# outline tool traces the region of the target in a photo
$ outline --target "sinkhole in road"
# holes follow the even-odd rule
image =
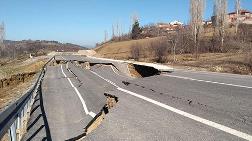
[[[128,71],[126,75],[128,75],[134,78],[148,77],[156,75],[159,75],[161,72],[155,68],[153,67],[142,65],[131,63],[127,63],[127,65]],[[120,70],[120,66],[119,68],[112,62],[91,62],[87,61],[71,60],[65,61],[67,60],[58,60],[54,59],[49,65],[54,66],[61,64],[66,64],[67,62],[71,62],[75,64],[77,66],[86,69],[92,69],[90,68],[96,66],[96,68],[100,67],[101,66],[110,66],[117,70],[118,71],[122,73],[123,73],[127,72],[125,71]],[[123,62],[122,64],[119,65],[123,65]]]
[[[127,67],[128,69],[128,70],[127,74],[132,77],[136,78],[147,77],[160,74],[160,71],[152,67],[148,66],[135,64],[131,63],[127,63],[127,66],[125,68]],[[123,73],[124,72],[125,74],[125,71],[120,70],[120,66],[119,69],[115,64],[111,63],[92,63],[85,61],[74,61],[76,65],[82,68],[86,69],[90,69],[90,67],[93,67],[98,68],[102,66],[111,66],[114,72],[114,70],[117,70],[119,72]],[[121,65],[123,65],[122,63]]]
[[[68,61],[61,60],[57,60],[53,59],[53,60],[49,62],[49,66],[56,66],[62,64],[66,64],[67,62]]]
[[[136,78],[144,77],[148,77],[160,74],[160,72],[156,69],[152,67],[142,65],[132,64],[130,63],[128,64],[129,72],[131,75],[132,76]]]

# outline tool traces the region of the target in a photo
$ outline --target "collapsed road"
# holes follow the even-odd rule
[[[41,89],[41,93],[35,101],[32,108],[28,125],[27,132],[22,140],[72,140],[103,141],[134,140],[219,140],[233,141],[242,140],[252,140],[252,80],[251,76],[245,76],[229,74],[176,70],[172,73],[160,72],[155,69],[143,68],[140,66],[119,62],[114,62],[87,57],[69,55],[67,56],[56,56],[54,61],[49,64],[42,83]]]

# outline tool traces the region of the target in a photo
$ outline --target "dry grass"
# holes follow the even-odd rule
[[[30,78],[29,78],[24,82],[26,83],[20,83],[17,85],[15,85],[3,88],[0,89],[0,109],[3,108],[7,106],[13,101],[21,97],[24,93],[24,92],[28,90],[32,84],[32,79],[33,81],[34,77]]]
[[[209,26],[206,30],[205,28],[204,37],[212,37],[214,34],[214,28],[210,27]],[[235,33],[235,27],[230,27],[232,28],[227,28],[226,30],[226,34],[230,34],[234,35]]]
[[[11,76],[19,73],[34,72],[38,72],[45,63],[46,61],[47,60],[43,57],[40,58],[30,59],[20,62],[21,61],[11,61],[6,63],[8,64],[1,66],[0,67],[0,79],[5,78],[7,78]]]
[[[44,59],[34,59],[32,60],[28,60],[21,62],[13,62],[11,63],[0,67],[0,76],[3,78],[8,78],[12,76],[10,75],[14,75],[19,73],[38,72],[46,62],[46,60]],[[30,77],[32,78],[27,78],[24,83],[20,83],[6,87],[0,89],[0,108],[2,108],[6,106],[11,102],[21,97],[25,91],[29,89],[30,85],[31,86],[34,79],[34,77]]]
[[[143,39],[137,40],[126,41],[120,42],[108,43],[96,48],[95,50],[97,54],[97,56],[102,57],[110,58],[121,59],[127,59],[131,57],[131,46],[135,44],[139,44],[139,45],[147,47],[152,42],[156,40],[160,39],[160,37],[156,37],[156,38]]]
[[[190,54],[186,54],[176,55],[176,63],[174,64],[173,61],[173,55],[168,55],[167,57],[168,65],[174,65],[176,67],[184,68],[189,69],[204,70],[218,72],[223,72],[241,74],[252,74],[252,53],[247,53],[241,52],[239,53],[205,53],[201,54],[199,60],[196,60],[194,55]],[[149,39],[145,39],[128,41],[112,43],[108,43],[102,46],[95,49],[98,55],[107,58],[122,59],[120,60],[129,59],[131,56],[131,49],[132,45],[136,44],[141,45],[141,53],[139,54],[148,54],[144,56],[140,55],[139,61],[150,62],[154,61],[153,55],[149,52],[148,48],[152,41],[159,39],[157,38],[151,38]],[[228,32],[232,32],[231,30]]]
[[[173,63],[173,56],[168,56],[169,63],[167,64],[172,64],[176,67],[188,69],[201,70],[211,71],[216,72],[222,72],[240,74],[244,74],[251,75],[252,73],[252,63],[244,61],[245,58],[246,60],[247,54],[248,53],[204,53],[206,54],[201,54],[199,60],[196,60],[194,56],[190,54],[182,55],[176,55],[176,61],[177,62]]]

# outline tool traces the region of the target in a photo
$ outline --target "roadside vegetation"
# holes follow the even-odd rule
[[[28,90],[33,83],[33,82],[36,77],[36,73],[40,71],[42,67],[46,62],[48,58],[44,57],[36,57],[38,58],[28,59],[24,61],[18,60],[14,60],[7,62],[5,62],[6,64],[0,67],[0,109],[6,106],[13,101],[21,97],[24,93],[24,92]]]
[[[227,0],[215,0],[213,15],[210,22],[204,22],[203,18],[204,6],[204,0],[191,0],[190,11],[191,19],[188,25],[178,26],[170,31],[165,30],[154,24],[151,24],[140,27],[138,18],[133,19],[132,29],[130,33],[113,35],[111,40],[98,44],[94,50],[97,52],[97,56],[118,59],[133,59],[137,61],[153,62],[162,63],[175,66],[176,67],[184,67],[190,69],[200,69],[213,71],[234,73],[241,74],[252,74],[252,24],[243,23],[238,20],[228,24],[227,18]],[[237,1],[236,11],[238,16],[241,10],[238,2]]]
[[[133,59],[137,61],[164,63],[169,65],[180,66],[180,67],[184,66],[189,69],[200,69],[221,72],[227,72],[241,74],[252,74],[252,26],[246,25],[240,25],[238,35],[234,35],[234,28],[229,28],[222,47],[218,46],[218,37],[213,36],[213,28],[208,28],[203,37],[200,39],[198,51],[198,57],[195,57],[195,49],[193,45],[194,44],[192,38],[190,38],[190,29],[184,29],[179,31],[170,36],[166,36],[144,39],[126,41],[118,42],[114,42],[105,44],[94,50],[97,52],[97,56],[109,58],[120,59]]]
[[[53,51],[68,52],[76,52],[82,49],[87,49],[80,46],[68,43],[64,44],[56,41],[50,41],[38,40],[34,41],[30,40],[16,41],[4,40],[1,37],[0,44],[0,110],[8,105],[12,102],[21,97],[30,87],[34,82],[38,73],[49,58],[47,56],[48,53]],[[0,28],[3,29],[5,28]],[[3,37],[5,36],[0,36]]]

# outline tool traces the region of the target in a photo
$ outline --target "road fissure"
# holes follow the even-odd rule
[[[226,126],[220,124],[206,119],[200,117],[183,111],[170,106],[157,101],[144,96],[133,92],[122,88],[118,86],[113,82],[101,76],[95,72],[91,71],[91,72],[104,80],[109,83],[117,87],[117,89],[123,92],[131,95],[146,101],[161,107],[178,114],[191,119],[193,120],[209,126],[214,128],[225,132],[238,137],[242,138],[246,140],[252,141],[252,135],[250,135],[246,133],[236,130]]]
[[[96,115],[94,112],[90,111],[89,112],[85,102],[77,88],[74,86],[69,77],[68,79],[65,73],[64,73],[62,65],[61,64],[61,69],[62,73],[64,76],[64,78],[65,76],[70,84],[74,89],[82,104],[84,110],[87,116],[88,115],[90,115],[93,119]]]

